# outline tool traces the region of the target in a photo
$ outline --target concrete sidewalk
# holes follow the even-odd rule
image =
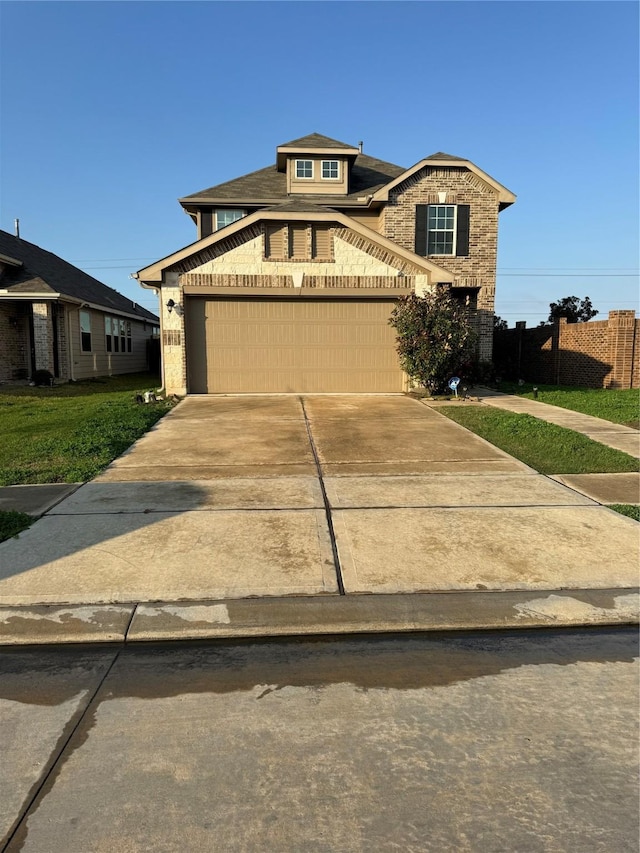
[[[504,394],[487,388],[474,389],[474,394],[482,402],[491,406],[516,413],[527,414],[537,418],[580,433],[591,439],[640,459],[640,432],[633,428],[542,402],[528,399],[520,396]]]
[[[541,475],[421,403],[406,397],[188,397],[98,478],[63,499],[18,538],[0,544],[0,643],[137,640],[373,631],[628,623],[637,619],[638,525],[574,490]]]

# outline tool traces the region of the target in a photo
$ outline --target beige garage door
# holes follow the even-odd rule
[[[239,298],[235,299],[189,296],[186,300],[186,321],[188,388],[190,393],[311,392],[401,392],[404,384],[395,349],[395,332],[387,322],[394,304],[394,300]]]

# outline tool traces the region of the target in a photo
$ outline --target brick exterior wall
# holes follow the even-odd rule
[[[470,204],[469,257],[453,257],[433,256],[429,259],[456,276],[455,287],[478,288],[476,326],[479,336],[479,358],[484,361],[492,360],[492,349],[497,253],[498,213],[499,205],[497,192],[473,173],[462,167],[425,167],[400,184],[391,192],[382,220],[381,230],[384,235],[406,249],[415,251],[416,204],[440,204],[439,192],[446,193],[445,204]]]
[[[512,329],[495,332],[494,361],[504,377],[548,384],[570,385],[597,388],[640,388],[640,320],[635,319],[635,311],[611,311],[607,320],[570,324],[564,318],[552,325],[530,329]]]
[[[32,303],[33,319],[33,343],[35,351],[35,364],[36,370],[49,370],[53,375],[53,339],[52,316],[52,305],[48,302],[36,303]]]
[[[8,301],[0,304],[0,381],[9,381],[28,378],[30,371],[29,336],[28,327],[28,317],[22,305]]]

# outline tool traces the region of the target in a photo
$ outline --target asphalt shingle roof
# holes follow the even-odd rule
[[[320,147],[352,149],[357,147],[328,137],[317,133],[313,133],[278,146],[287,148],[291,147],[304,148],[316,148]]]
[[[285,172],[278,172],[274,164],[230,181],[205,189],[182,198],[180,202],[187,203],[192,199],[204,200],[208,199],[232,202],[236,199],[262,201],[282,198],[284,200],[288,198]],[[359,196],[373,193],[404,172],[405,168],[360,153],[355,159],[351,172],[351,182],[349,195],[341,197],[352,200]],[[322,196],[314,195],[313,200],[322,205],[328,203],[339,207],[339,198],[334,195]]]
[[[13,293],[58,293],[95,304],[105,308],[139,316],[143,320],[158,321],[158,317],[112,288],[106,285],[52,253],[0,229],[0,253],[21,261],[23,265],[19,268],[8,266],[0,281],[0,289],[6,289]]]

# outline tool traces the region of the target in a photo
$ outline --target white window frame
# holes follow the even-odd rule
[[[430,204],[427,210],[426,236],[427,242],[426,250],[427,256],[444,257],[455,257],[456,253],[457,231],[457,205],[449,204]],[[435,208],[449,208],[453,209],[453,226],[450,228],[430,228],[431,211]],[[452,248],[451,252],[438,252],[430,251],[430,235],[433,233],[452,233]]]
[[[329,160],[321,160],[321,176],[322,180],[328,180],[339,181],[341,180],[340,169],[340,161],[336,159]],[[335,177],[330,175],[326,176],[324,175],[325,164],[335,164],[336,170],[337,173]]]
[[[307,159],[295,159],[295,176],[296,180],[313,180],[314,172],[314,161]],[[307,176],[308,175],[299,175],[299,164],[310,164],[311,168],[311,174]]]
[[[109,315],[105,315],[104,321],[105,327],[105,351],[110,355],[119,354],[131,354],[133,350],[132,343],[132,326],[131,321],[122,318]],[[110,338],[111,350],[107,343]]]
[[[93,343],[91,311],[82,310],[78,311],[80,339],[80,352],[88,354],[93,352],[92,343]],[[87,350],[84,346],[83,336],[87,334],[89,335],[89,347]],[[83,329],[83,317],[88,319],[88,332]]]
[[[246,211],[242,209],[230,208],[222,208],[214,210],[214,231],[217,231],[245,217],[246,215]],[[226,214],[229,213],[236,213],[241,215],[235,217],[231,222],[227,222],[223,224],[219,224],[218,219],[219,214]]]

